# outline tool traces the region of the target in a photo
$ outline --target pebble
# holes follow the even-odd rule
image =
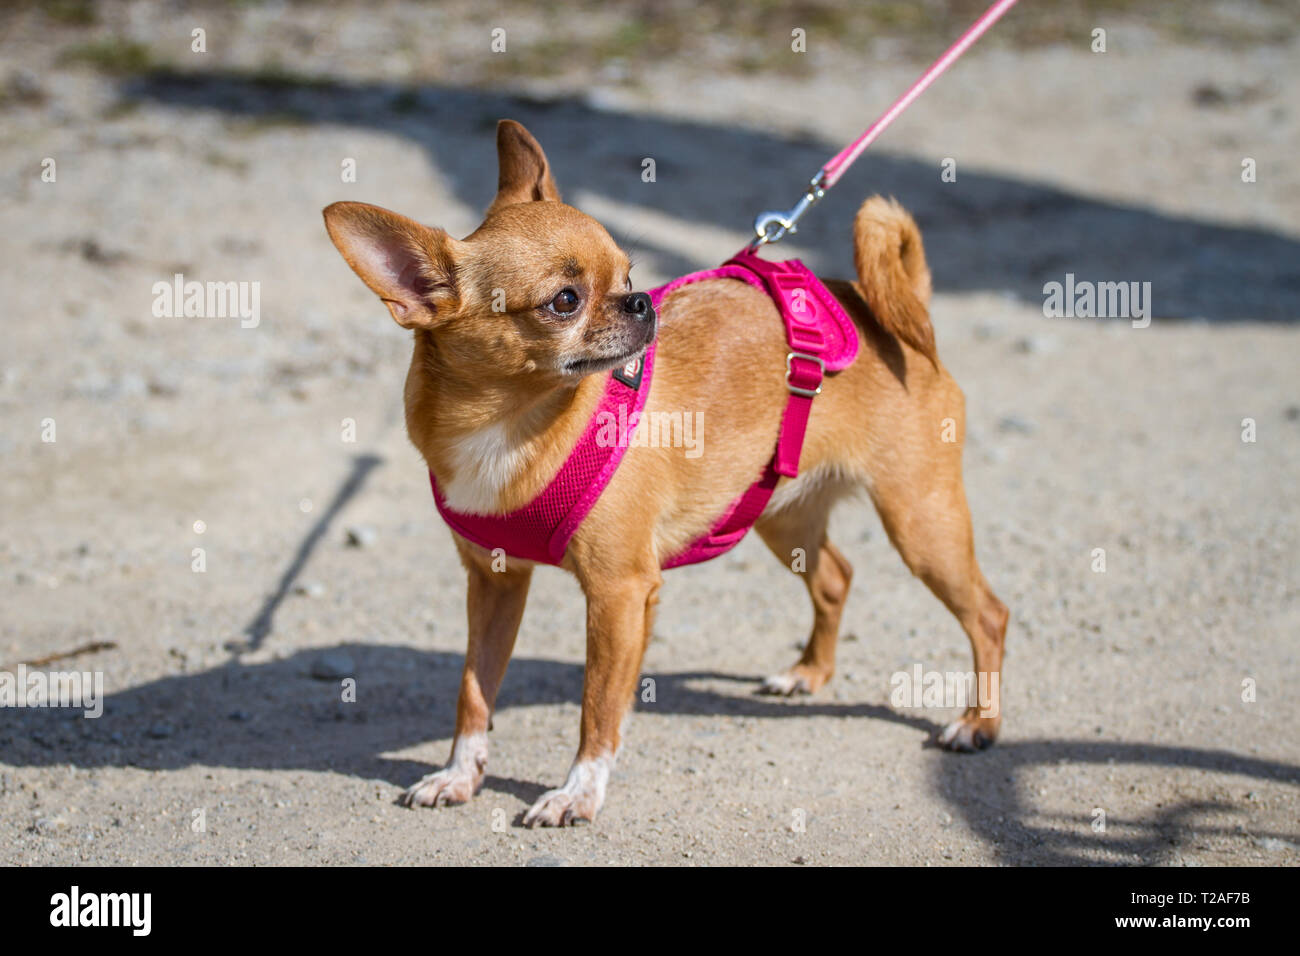
[[[314,660],[311,670],[311,677],[322,680],[334,680],[352,676],[355,672],[355,664],[353,658],[345,652],[339,651],[330,651],[320,655]]]
[[[376,529],[371,526],[353,526],[346,529],[346,542],[349,547],[360,548],[365,548],[374,544],[378,536]]]
[[[1023,434],[1031,434],[1036,430],[1036,426],[1033,422],[1015,415],[1010,415],[1002,417],[999,421],[998,427],[1001,432],[1015,432]]]
[[[11,72],[8,82],[10,94],[16,99],[31,103],[39,103],[45,99],[45,92],[36,74],[27,69],[19,69]]]
[[[568,861],[557,856],[551,855],[542,855],[529,859],[525,864],[526,867],[564,867],[568,866]]]
[[[1018,352],[1025,354],[1053,354],[1059,352],[1062,346],[1061,341],[1057,336],[1039,333],[1022,337],[1016,340],[1014,348]]]

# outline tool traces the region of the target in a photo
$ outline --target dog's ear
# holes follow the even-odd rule
[[[460,244],[441,229],[432,229],[384,208],[357,202],[337,202],[322,211],[328,233],[345,260],[370,289],[380,297],[398,324],[406,328],[431,328],[456,311],[459,305],[456,284],[456,248]]]
[[[546,156],[540,145],[524,126],[512,120],[503,119],[498,122],[497,139],[499,166],[498,192],[489,210],[489,214],[503,205],[542,200],[560,201],[560,194],[553,179]]]

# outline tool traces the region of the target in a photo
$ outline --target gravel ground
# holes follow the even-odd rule
[[[925,746],[952,711],[892,707],[889,678],[900,670],[969,668],[968,644],[955,622],[901,564],[865,501],[840,506],[831,534],[857,568],[835,682],[813,699],[756,697],[757,679],[792,662],[811,619],[801,585],[753,539],[715,563],[669,574],[645,670],[656,699],[638,704],[601,818],[575,831],[524,831],[516,821],[536,796],[562,780],[576,744],[584,648],[582,596],[563,572],[541,568],[496,716],[488,781],[470,806],[413,812],[394,805],[400,790],[447,757],[464,636],[462,574],[400,417],[408,342],[329,246],[318,210],[338,198],[378,202],[463,235],[476,224],[496,181],[491,129],[501,115],[523,120],[546,146],[562,190],[635,249],[640,287],[719,262],[742,243],[752,213],[788,203],[820,161],[888,104],[951,34],[883,30],[859,49],[814,22],[804,60],[786,52],[790,28],[740,37],[618,33],[619,6],[546,20],[513,6],[68,4],[54,16],[22,4],[0,13],[0,276],[6,303],[0,375],[0,668],[108,642],[48,667],[102,672],[107,701],[98,721],[69,710],[0,708],[0,863],[963,864],[1296,864],[1300,858],[1300,714],[1297,598],[1300,320],[1300,41],[1282,4],[1237,4],[1215,37],[1070,3],[1044,38],[1020,24],[976,50],[885,135],[787,248],[830,276],[850,273],[849,218],[865,194],[893,193],[918,216],[936,281],[934,317],[941,354],[968,396],[966,476],[982,568],[1011,611],[1000,744],[974,757]],[[1044,318],[1042,285],[1065,277],[1152,282],[1153,322]],[[154,317],[152,285],[181,272],[187,279],[260,282],[260,320]],[[484,53],[495,22],[508,28],[517,53]],[[208,54],[188,53],[192,26],[206,25]],[[1088,50],[1096,26],[1108,29],[1107,53]],[[656,158],[656,182],[641,181],[642,158]],[[340,700],[345,676],[356,677],[356,702]]]

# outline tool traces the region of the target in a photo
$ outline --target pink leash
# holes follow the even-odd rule
[[[759,214],[754,223],[756,238],[750,242],[750,249],[756,249],[769,242],[775,242],[796,231],[797,220],[836,183],[859,156],[902,112],[1006,13],[1018,0],[998,0],[937,60],[919,78],[884,114],[866,129],[864,133],[826,163],[810,181],[810,187],[789,212],[767,211]]]

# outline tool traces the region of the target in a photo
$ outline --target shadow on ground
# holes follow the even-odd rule
[[[538,99],[451,87],[381,83],[324,83],[226,73],[179,74],[162,72],[123,82],[124,98],[159,102],[183,110],[212,110],[271,123],[324,124],[371,129],[407,138],[421,145],[461,202],[473,209],[485,208],[495,189],[494,127],[499,117],[517,118],[534,132],[548,152],[562,192],[586,191],[630,208],[673,217],[683,224],[746,231],[755,212],[792,203],[803,183],[840,144],[783,138],[747,129],[600,110],[577,98]],[[1151,281],[1154,315],[1163,318],[1288,321],[1300,320],[1300,241],[1266,229],[1231,226],[1093,199],[1052,187],[963,169],[957,183],[941,184],[937,165],[876,151],[865,155],[826,202],[800,226],[799,240],[818,269],[829,274],[851,275],[850,223],[858,202],[873,192],[896,196],[913,212],[921,226],[939,292],[1001,291],[1032,303],[1042,303],[1044,282],[1061,281],[1067,272],[1096,281]],[[615,224],[614,234],[669,275],[715,265],[736,250],[718,247],[714,261],[696,261]],[[656,183],[641,182],[643,158],[656,159]],[[348,187],[347,198],[367,199],[364,185]],[[401,210],[420,219],[420,209]],[[744,168],[744,175],[718,172]]]
[[[933,788],[984,841],[996,846],[1001,862],[1018,865],[1075,865],[1097,861],[1098,851],[1114,862],[1163,863],[1174,851],[1183,850],[1214,836],[1277,838],[1293,843],[1300,839],[1300,830],[1279,834],[1250,828],[1245,806],[1190,800],[1161,805],[1139,818],[1108,811],[1104,836],[1092,830],[1094,805],[1081,793],[1081,812],[1067,820],[1051,817],[1031,806],[1029,775],[1038,768],[1065,766],[1140,766],[1215,773],[1300,786],[1300,767],[1224,751],[1105,740],[1011,740],[970,760],[945,756],[934,764]],[[1240,817],[1231,825],[1204,822],[1208,813],[1223,818]]]
[[[168,677],[107,696],[102,719],[84,720],[77,710],[0,709],[0,752],[9,766],[131,767],[163,771],[199,766],[340,773],[392,783],[395,793],[434,768],[423,762],[384,755],[452,735],[462,655],[386,645],[343,645],[336,648],[304,650],[277,661],[255,664],[232,662],[210,670]],[[1009,863],[1060,864],[1094,862],[1099,842],[1078,819],[1064,823],[1044,817],[1027,798],[1028,776],[1037,767],[1065,764],[1151,766],[1204,771],[1300,786],[1300,767],[1218,751],[1123,742],[1013,739],[975,757],[933,753],[933,787],[958,816]],[[911,726],[921,747],[939,728],[934,722],[871,704],[788,700],[754,696],[759,678],[715,673],[651,673],[656,683],[655,713],[783,719],[819,716],[881,720]],[[1141,818],[1110,818],[1104,852],[1121,860],[1161,861],[1171,850],[1227,830],[1200,822],[1206,809],[1229,815],[1240,811],[1230,806],[1183,803],[1164,806]],[[581,665],[518,657],[512,661],[497,709],[576,703],[581,697]],[[346,653],[353,661],[357,684],[357,702],[342,703],[339,680],[312,679],[313,664],[328,651]],[[540,783],[488,776],[484,788],[531,802],[545,789]],[[1296,842],[1297,834],[1252,833]]]

